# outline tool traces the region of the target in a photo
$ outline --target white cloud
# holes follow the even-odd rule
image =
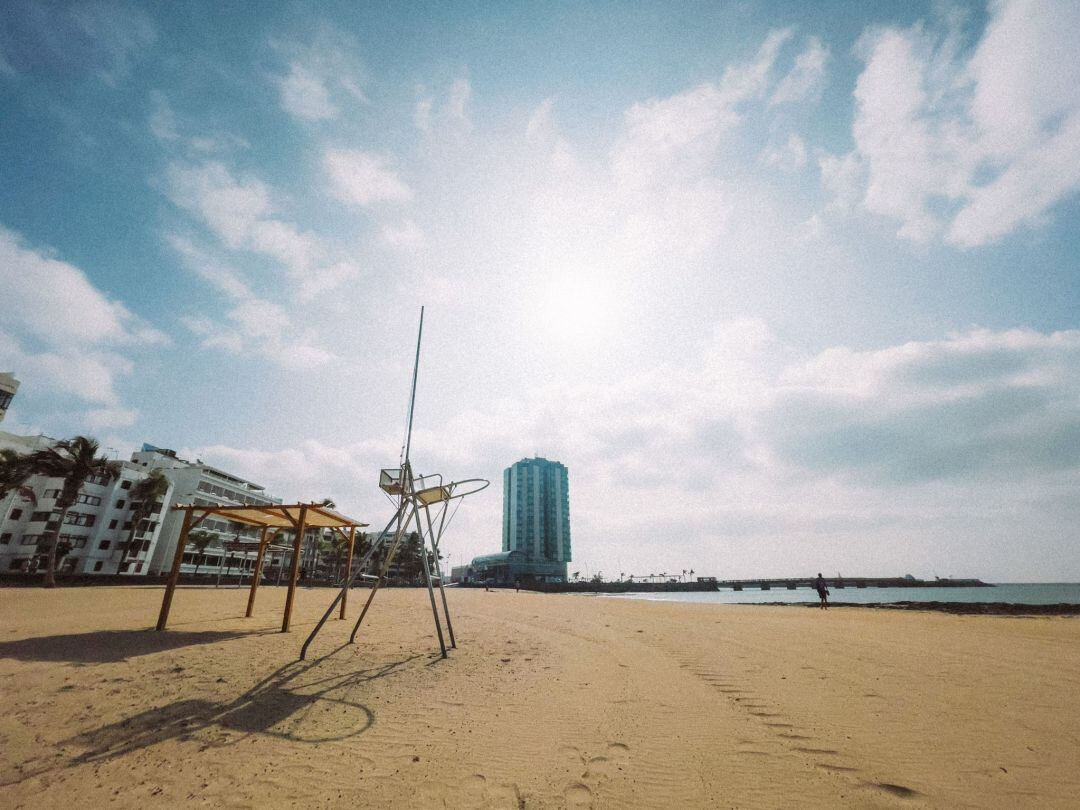
[[[494,489],[465,503],[450,548],[464,557],[491,551],[497,542],[500,511],[499,472],[516,459],[537,451],[570,467],[571,514],[576,560],[640,571],[643,565],[717,567],[733,575],[763,575],[763,560],[779,576],[830,558],[847,569],[881,572],[881,560],[914,571],[956,559],[971,573],[988,577],[1031,568],[1026,544],[1035,535],[1044,546],[1061,547],[1079,515],[1071,495],[1080,477],[1080,332],[975,331],[865,352],[838,347],[799,360],[757,319],[720,324],[702,352],[616,383],[550,384],[531,391],[527,397],[496,400],[427,423],[413,435],[413,461],[455,479],[479,475],[493,479]],[[291,488],[288,497],[334,495],[344,509],[376,522],[382,513],[374,483],[375,470],[395,463],[400,437],[387,435],[337,448],[314,441],[277,449],[199,448],[198,454],[260,481]]]
[[[879,30],[865,37],[860,49],[866,64],[855,89],[857,107],[853,130],[857,159],[867,170],[861,204],[869,211],[899,222],[899,236],[920,241],[941,237],[963,247],[983,246],[1014,231],[1023,224],[1038,224],[1056,203],[1074,194],[1080,186],[1080,170],[1074,156],[1080,152],[1080,60],[1075,59],[1072,32],[1080,26],[1080,6],[1067,1],[1038,3],[1014,0],[992,4],[989,24],[970,59],[958,46],[959,36],[954,30],[936,36],[922,27]]]
[[[131,373],[134,365],[126,354],[140,346],[167,343],[169,338],[131,313],[121,302],[108,298],[91,283],[82,270],[44,251],[27,247],[17,234],[0,227],[0,287],[4,292],[0,315],[0,366],[16,371],[27,387],[72,396],[84,402],[106,405],[108,411],[134,416],[134,412],[120,407],[116,386],[118,379]],[[96,424],[93,413],[87,418]]]
[[[425,236],[423,230],[410,218],[396,224],[388,223],[382,227],[380,235],[383,243],[396,248],[415,248],[425,244]]]
[[[295,324],[286,308],[258,296],[237,270],[198,246],[189,238],[176,234],[168,234],[166,239],[188,267],[214,287],[224,298],[225,322],[202,316],[182,316],[180,320],[200,341],[204,348],[223,350],[232,354],[263,355],[285,369],[300,369],[325,365],[336,358],[331,352],[318,346],[316,340]],[[320,275],[308,280],[313,284],[320,283]],[[314,289],[307,291],[313,296],[322,290]]]
[[[414,108],[413,121],[418,130],[428,135],[440,135],[444,134],[459,135],[470,132],[473,127],[470,110],[472,99],[472,87],[467,78],[459,77],[452,82],[441,102],[437,104],[436,98],[422,84],[415,89],[419,97]]]
[[[323,167],[329,179],[331,194],[341,201],[366,207],[379,202],[406,202],[412,198],[412,191],[387,164],[387,158],[373,153],[355,149],[328,149],[323,152]]]
[[[761,154],[760,159],[764,165],[788,171],[793,171],[801,168],[805,165],[807,158],[807,150],[801,137],[795,133],[790,133],[787,140],[784,144],[766,148]]]
[[[824,84],[826,67],[829,57],[829,51],[817,37],[811,37],[805,50],[798,55],[790,72],[778,83],[769,100],[769,106],[813,100],[817,99]]]
[[[238,181],[222,163],[208,162],[200,166],[175,163],[168,168],[169,193],[174,203],[194,213],[230,247],[239,248],[249,242],[253,225],[272,214],[268,188],[261,181],[251,178]]]
[[[4,305],[0,309],[0,325],[30,335],[54,345],[77,346],[87,344],[119,344],[165,342],[166,337],[137,318],[119,301],[111,300],[95,288],[81,270],[44,252],[27,248],[15,233],[0,227],[0,285],[4,290]]]
[[[721,138],[743,120],[741,105],[749,100],[761,98],[767,88],[770,72],[781,47],[791,34],[789,29],[769,33],[752,62],[728,67],[719,83],[706,83],[670,97],[636,104],[626,112],[624,132],[612,150],[612,163],[615,176],[623,184],[638,186],[669,178],[672,171],[687,171],[698,173],[713,154]]]
[[[111,429],[129,427],[135,423],[138,414],[134,410],[123,408],[102,408],[89,411],[85,416],[85,422],[92,430],[97,431],[105,429]]]
[[[310,43],[271,41],[272,47],[284,55],[288,62],[287,73],[272,77],[279,89],[281,108],[295,118],[308,122],[336,119],[342,112],[344,102],[368,103],[361,81],[363,70],[356,55],[362,50],[355,38],[327,24],[320,24]]]
[[[152,111],[149,120],[149,126],[153,135],[159,140],[166,141],[174,141],[179,138],[176,117],[164,93],[154,90],[151,94]]]
[[[337,115],[339,109],[331,102],[329,93],[321,77],[315,75],[305,67],[292,61],[287,75],[278,78],[282,108],[292,116],[310,121],[330,119]]]
[[[430,133],[432,124],[431,123],[434,100],[429,97],[424,97],[417,101],[415,106],[413,120],[417,129],[424,133]],[[421,87],[418,92],[424,92]]]
[[[450,119],[467,128],[472,126],[469,109],[472,98],[472,88],[468,80],[464,78],[458,78],[452,84],[448,96],[446,107],[446,113]]]
[[[231,249],[247,251],[272,258],[286,268],[300,298],[305,301],[356,276],[359,270],[355,264],[335,257],[335,253],[321,236],[312,231],[304,231],[293,223],[278,216],[269,187],[255,177],[237,178],[220,162],[207,162],[200,165],[173,163],[167,171],[167,193],[176,205],[191,212]]]

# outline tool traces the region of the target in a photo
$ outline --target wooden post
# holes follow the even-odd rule
[[[250,588],[246,612],[245,617],[251,617],[253,612],[257,589],[261,578],[261,574],[267,542],[267,535],[269,527],[264,526],[261,531],[260,538],[260,543],[254,569],[252,582]]]
[[[181,532],[178,539],[172,567],[165,592],[156,627],[157,632],[165,629],[170,610],[173,596],[179,577],[184,550],[186,546],[189,532],[191,527],[193,510],[189,508],[185,510]]]
[[[289,630],[294,603],[296,586],[299,574],[301,549],[306,528],[307,506],[301,506],[294,545],[290,576],[282,627],[282,632],[288,632]]]
[[[346,616],[346,608],[348,593],[348,584],[351,571],[351,566],[354,550],[356,526],[352,526],[349,531],[348,538],[348,546],[347,559],[344,576],[345,586],[342,597],[339,616],[339,620],[344,620]]]

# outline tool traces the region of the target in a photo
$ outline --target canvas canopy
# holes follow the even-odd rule
[[[351,564],[356,530],[369,525],[343,515],[323,504],[301,504],[287,505],[243,506],[174,505],[172,509],[185,512],[184,519],[156,628],[160,631],[165,629],[174,592],[178,582],[183,555],[190,531],[211,515],[241,524],[261,528],[259,542],[249,544],[258,554],[248,602],[247,616],[251,616],[266,549],[279,532],[286,530],[294,532],[291,570],[282,627],[283,633],[289,630],[299,570],[299,562],[304,533],[309,529],[332,529],[347,541],[348,553],[347,572]],[[345,616],[346,602],[341,602],[341,619]]]

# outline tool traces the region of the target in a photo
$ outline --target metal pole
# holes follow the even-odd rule
[[[399,506],[398,510],[388,523],[386,527],[362,559],[355,572],[350,571],[341,589],[336,597],[303,644],[301,649],[300,660],[304,660],[309,646],[321,629],[339,602],[343,600],[356,577],[360,576],[377,550],[384,544],[384,538],[387,531],[399,518],[403,506]],[[377,588],[377,584],[372,590],[350,638],[350,644],[355,637],[357,631]]]
[[[377,580],[374,584],[363,609],[353,629],[349,640],[350,644],[355,642],[355,638],[378,589],[384,584],[387,573],[395,557],[407,523],[399,519],[398,526]],[[398,516],[403,515],[405,507],[410,502],[403,500],[399,508]]]
[[[410,402],[408,414],[408,423],[404,457],[402,467],[403,485],[406,472],[405,467],[409,464],[411,444],[411,435],[413,423],[414,410],[422,334],[424,311],[423,305],[421,309],[416,351],[414,363],[414,370],[410,398]],[[410,472],[410,485],[411,483],[411,470]]]
[[[425,515],[427,519],[434,558],[435,568],[446,621],[452,649],[456,649],[456,641],[450,617],[447,598],[445,594],[444,579],[439,558],[438,543],[445,525],[445,518],[448,507],[450,501],[444,501],[440,517],[438,534],[435,533],[429,510],[425,508]]]
[[[421,545],[420,552],[426,584],[441,650],[442,657],[446,659],[447,653],[444,638],[438,613],[431,580],[430,566],[427,557],[426,543],[423,542],[424,530],[420,520],[419,506],[414,503],[414,516],[421,539]]]

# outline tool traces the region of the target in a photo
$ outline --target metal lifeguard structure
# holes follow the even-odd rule
[[[411,439],[424,311],[421,307],[418,335],[405,439],[400,467],[380,470],[379,486],[388,497],[397,504],[395,513],[354,570],[348,568],[342,588],[303,644],[299,658],[304,661],[309,647],[339,603],[347,599],[348,592],[357,579],[372,582],[371,590],[348,640],[353,644],[360,627],[411,525],[415,525],[420,538],[420,558],[442,655],[447,658],[447,649],[434,592],[434,584],[438,585],[451,648],[457,648],[450,618],[439,554],[439,543],[463,498],[487,488],[491,481],[477,478],[445,483],[440,474],[416,475],[410,461]],[[367,573],[367,569],[381,549],[386,549],[378,574]],[[455,509],[447,515],[450,504],[456,501]]]

